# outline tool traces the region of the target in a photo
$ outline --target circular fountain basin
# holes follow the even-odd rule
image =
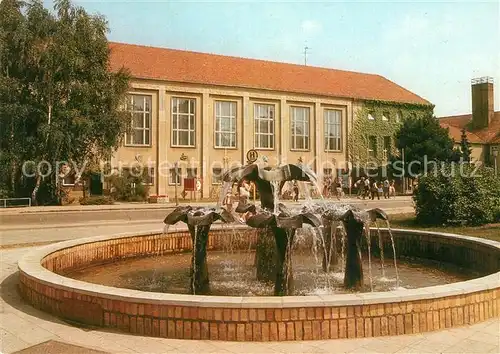
[[[34,306],[63,318],[91,325],[115,328],[122,331],[143,335],[183,339],[201,339],[245,341],[300,340],[352,338],[419,333],[481,322],[500,315],[500,243],[492,241],[458,235],[408,230],[392,230],[398,257],[412,257],[448,263],[486,275],[479,278],[437,286],[379,292],[276,297],[272,296],[205,296],[150,292],[113,287],[80,281],[62,275],[100,264],[140,257],[161,256],[189,251],[191,247],[191,239],[188,230],[177,228],[165,236],[160,233],[125,234],[87,238],[63,242],[43,247],[29,253],[19,261],[21,295]],[[208,242],[209,254],[222,248],[225,240],[233,234],[233,227],[229,230],[218,225],[213,225]],[[239,246],[248,248],[248,242],[256,242],[256,230],[242,226],[235,229],[249,241]],[[387,230],[382,230],[384,243],[390,248],[390,239]]]

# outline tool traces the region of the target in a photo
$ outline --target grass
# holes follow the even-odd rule
[[[500,223],[489,224],[475,227],[471,226],[424,226],[417,224],[414,214],[394,214],[389,216],[390,223],[392,228],[409,229],[424,230],[459,234],[469,236],[484,238],[500,242]]]

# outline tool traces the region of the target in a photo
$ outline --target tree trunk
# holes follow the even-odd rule
[[[37,195],[40,185],[41,181],[41,177],[38,173],[36,177],[36,182],[35,187],[32,192],[31,198],[32,200],[32,205],[37,205]]]

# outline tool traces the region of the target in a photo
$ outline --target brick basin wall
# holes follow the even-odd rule
[[[397,255],[437,259],[472,268],[487,276],[464,282],[426,288],[377,293],[307,296],[273,297],[235,297],[203,296],[151,293],[126,289],[120,289],[78,281],[59,275],[73,269],[124,258],[187,251],[192,247],[188,231],[173,231],[167,236],[152,233],[141,235],[121,235],[69,241],[44,247],[26,256],[19,262],[21,295],[33,306],[63,318],[97,326],[115,328],[121,331],[149,336],[183,339],[203,339],[237,341],[272,341],[356,338],[419,333],[472,324],[499,316],[500,294],[500,243],[461,236],[426,232],[394,230]],[[209,242],[209,250],[222,248],[227,238],[233,235],[232,230],[218,228],[214,226]],[[250,247],[256,238],[256,231],[242,228],[237,231],[241,237],[241,247]],[[386,229],[382,230],[386,259],[393,255]],[[374,231],[372,238],[377,237]]]

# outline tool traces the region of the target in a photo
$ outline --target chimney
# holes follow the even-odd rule
[[[493,92],[494,86],[492,77],[482,77],[480,78],[476,78],[471,80],[472,98],[472,129],[478,129],[487,128],[493,118],[494,112],[494,99]]]

